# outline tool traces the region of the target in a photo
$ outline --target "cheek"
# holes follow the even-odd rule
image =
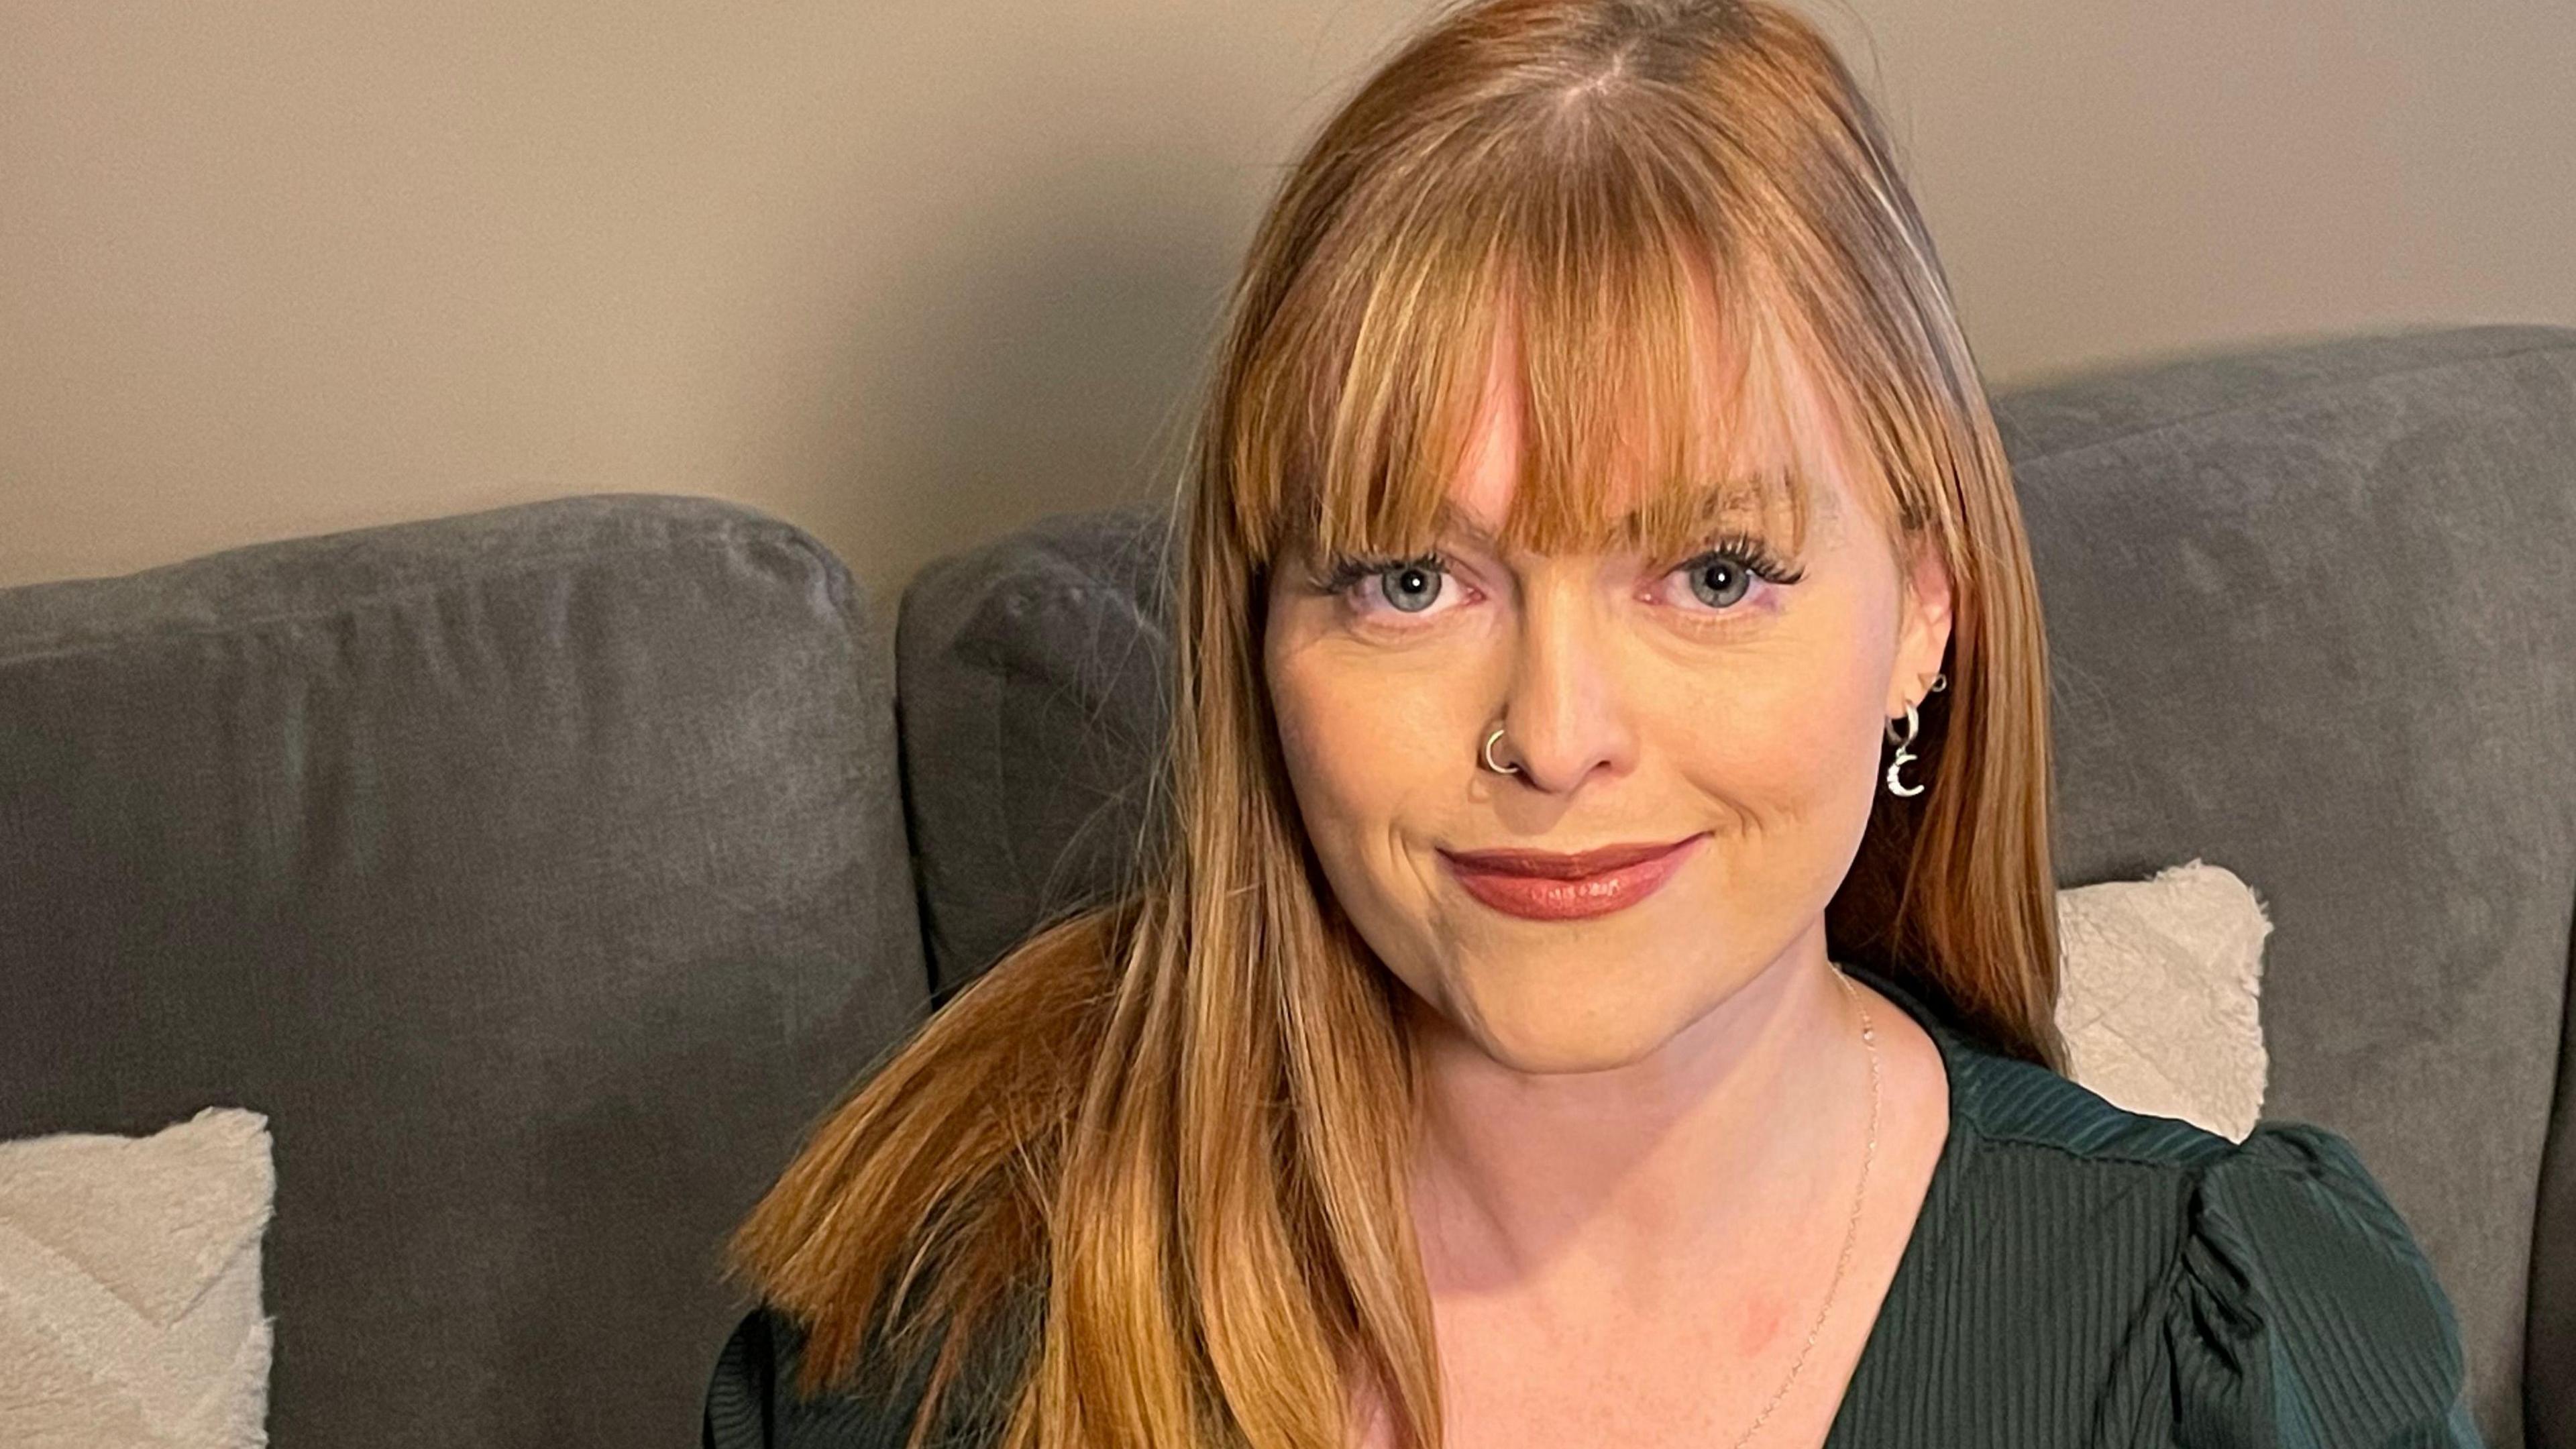
[[[1418,690],[1395,691],[1350,671],[1325,668],[1305,672],[1290,666],[1273,669],[1272,697],[1284,754],[1309,832],[1319,842],[1382,841],[1403,830],[1415,795],[1449,778],[1460,749],[1453,732],[1435,718],[1431,694]]]
[[[1666,711],[1661,733],[1676,770],[1748,835],[1773,836],[1825,826],[1837,831],[1865,822],[1882,729],[1876,710],[1884,688],[1883,674],[1855,660],[1850,667],[1820,670],[1809,665],[1772,672],[1744,668],[1710,675]],[[1810,653],[1808,660],[1835,656]]]

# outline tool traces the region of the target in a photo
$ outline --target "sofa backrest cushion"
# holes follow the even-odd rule
[[[279,1444],[544,1446],[673,1442],[697,1416],[709,1366],[741,1304],[716,1278],[716,1250],[837,1091],[919,1016],[927,994],[893,758],[890,642],[840,562],[795,527],[716,500],[607,494],[261,545],[128,576],[0,590],[0,1139],[64,1131],[141,1133],[216,1101],[265,1113],[275,1142],[276,1214],[266,1245],[267,1306],[277,1316],[270,1427]]]

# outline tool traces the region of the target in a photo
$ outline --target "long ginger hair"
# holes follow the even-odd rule
[[[1936,256],[1875,113],[1825,37],[1769,0],[1452,0],[1387,59],[1305,147],[1262,220],[1233,292],[1174,511],[1170,730],[1151,810],[1159,823],[1113,900],[1047,920],[851,1087],[726,1246],[726,1272],[803,1328],[796,1391],[823,1394],[878,1366],[918,1373],[917,1447],[976,1362],[1005,1449],[1327,1449],[1348,1442],[1353,1394],[1366,1385],[1403,1445],[1437,1449],[1441,1414],[1432,1319],[1408,1204],[1415,1075],[1393,982],[1333,903],[1302,833],[1262,680],[1260,631],[1267,570],[1315,546],[1403,557],[1427,548],[1478,402],[1496,321],[1519,327],[1528,446],[1503,538],[1525,550],[1596,547],[1622,526],[1676,557],[1704,524],[1709,437],[1809,380],[1891,539],[1937,547],[1954,581],[1948,689],[1923,716],[1926,793],[1878,799],[1852,867],[1827,909],[1829,950],[1905,984],[1995,1049],[2060,1071],[2046,648],[2009,468]],[[1691,364],[1709,296],[1744,382],[1713,399]],[[1613,525],[1602,477],[1650,459],[1653,503]],[[1808,494],[1794,477],[1774,497],[1804,531]]]

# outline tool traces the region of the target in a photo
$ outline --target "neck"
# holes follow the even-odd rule
[[[1761,1279],[1765,1245],[1787,1247],[1827,1231],[1837,1248],[1850,1218],[1849,1194],[1866,1129],[1870,1075],[1857,1012],[1827,961],[1819,929],[1645,1059],[1596,1073],[1530,1074],[1501,1065],[1443,1023],[1416,1031],[1423,1091],[1413,1188],[1418,1233],[1434,1296],[1533,1295],[1576,1317],[1605,1313],[1631,1321],[1665,1303],[1678,1310],[1706,1297],[1712,1285]]]

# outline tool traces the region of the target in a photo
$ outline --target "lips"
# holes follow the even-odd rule
[[[1571,920],[1603,915],[1626,908],[1654,893],[1706,837],[1696,834],[1679,842],[1611,847],[1574,854],[1522,851],[1442,852],[1461,888],[1484,904],[1508,915],[1543,921]]]
[[[1678,849],[1696,836],[1676,841],[1619,844],[1582,852],[1566,853],[1512,849],[1466,852],[1442,852],[1462,867],[1485,873],[1520,875],[1560,880],[1572,880],[1630,866]]]

